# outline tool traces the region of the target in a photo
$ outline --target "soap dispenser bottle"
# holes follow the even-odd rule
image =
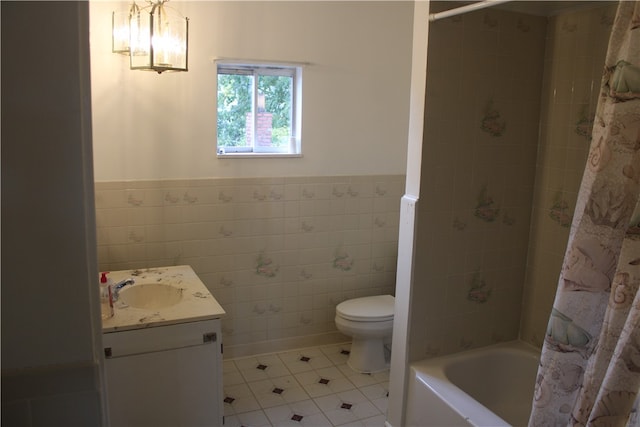
[[[102,272],[100,279],[100,294],[101,310],[102,320],[104,320],[113,317],[114,313],[112,295],[112,283],[111,279],[107,277],[108,272]]]

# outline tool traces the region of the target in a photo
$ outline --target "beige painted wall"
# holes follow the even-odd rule
[[[412,2],[325,2],[303,1],[299,2],[177,1],[170,4],[190,18],[189,73],[155,73],[128,70],[128,57],[111,53],[110,27],[112,10],[127,3],[91,2],[91,30],[95,173],[96,181],[225,177],[266,177],[404,174],[406,167],[406,146],[409,111],[409,79],[411,62]],[[302,159],[218,159],[215,154],[216,88],[213,59],[218,57],[309,63],[303,71]]]
[[[110,52],[111,11],[125,3],[91,2],[91,29],[95,175],[97,186],[98,254],[101,271],[183,263],[191,264],[228,313],[223,326],[227,347],[256,352],[277,341],[320,334],[335,334],[334,305],[350,297],[394,292],[399,210],[406,168],[413,5],[409,2],[257,2],[179,1],[171,5],[190,18],[189,72],[156,74],[129,70],[127,58]],[[215,155],[215,57],[304,62],[303,77],[303,158],[275,159],[218,159]],[[255,274],[256,265],[266,256],[279,268],[270,278]],[[354,261],[353,267],[343,271],[333,265],[335,258],[346,254]]]

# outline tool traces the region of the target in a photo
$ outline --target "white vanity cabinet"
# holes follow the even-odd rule
[[[106,384],[111,427],[160,427],[221,426],[223,413],[222,402],[222,359],[220,337],[220,319],[104,334],[103,343],[105,354]]]
[[[221,319],[226,313],[189,266],[159,268],[115,272],[109,273],[115,283],[131,277],[136,281],[129,289],[139,286],[136,299],[120,298],[114,305],[115,316],[103,321],[103,340],[105,375],[109,421],[111,427],[186,427],[223,426],[222,375],[222,352]],[[170,304],[153,293],[155,289],[166,291],[166,285],[175,288],[179,298],[171,300]]]

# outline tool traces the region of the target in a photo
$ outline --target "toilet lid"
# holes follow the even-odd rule
[[[347,300],[341,303],[336,306],[336,312],[344,319],[356,321],[381,321],[393,319],[394,313],[394,305],[395,301],[393,296],[389,295],[378,295]]]

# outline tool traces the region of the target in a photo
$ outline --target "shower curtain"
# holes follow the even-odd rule
[[[545,338],[535,388],[530,426],[611,426],[640,425],[637,405],[640,383],[640,241],[640,0],[620,2],[610,38],[589,155],[580,190],[555,299]]]

